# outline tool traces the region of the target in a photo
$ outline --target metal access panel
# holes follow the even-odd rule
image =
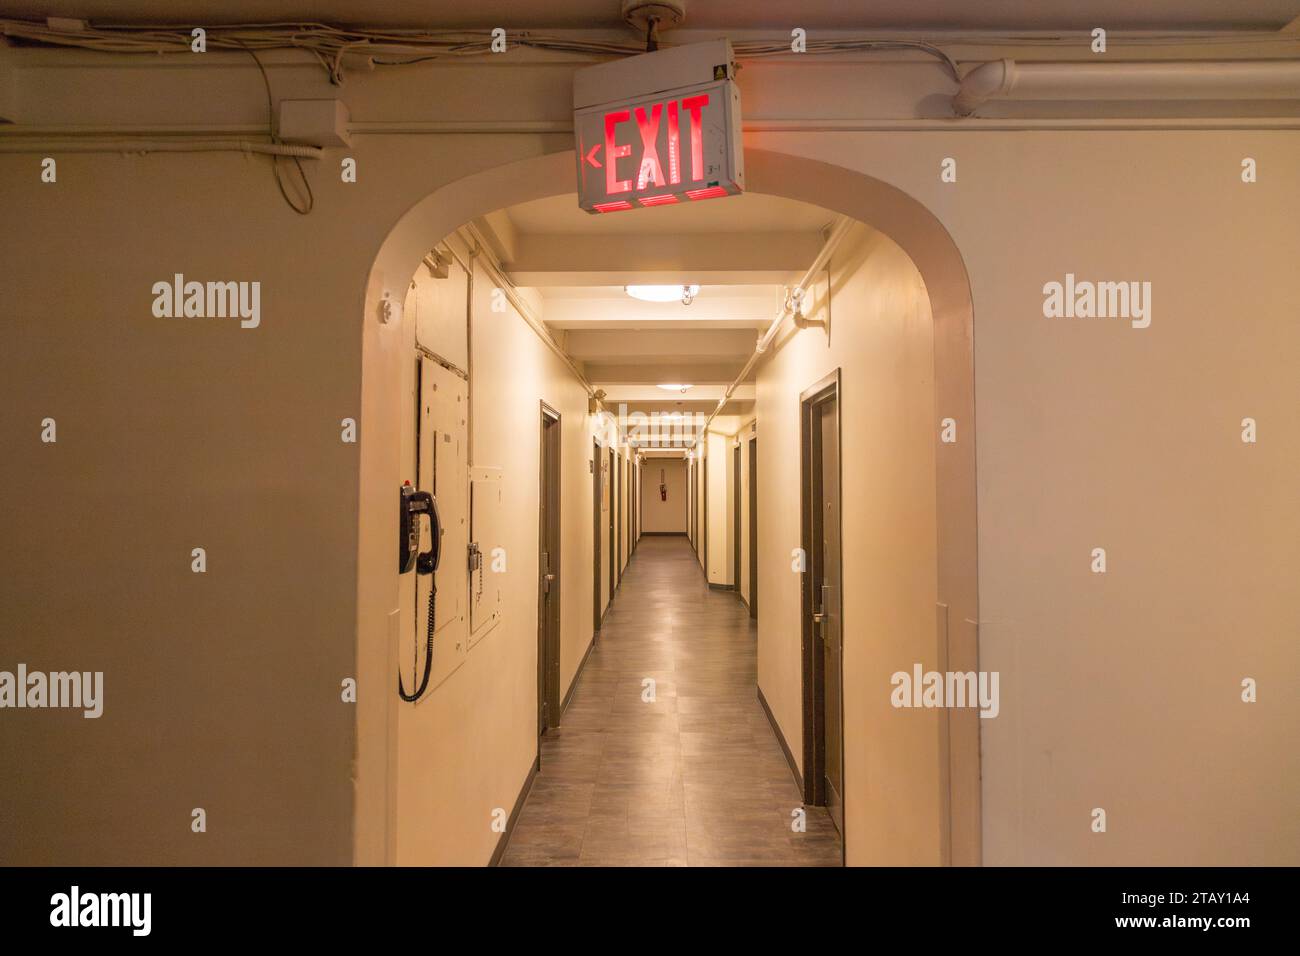
[[[470,470],[470,535],[468,569],[469,621],[469,644],[471,648],[495,628],[502,618],[503,587],[508,573],[510,555],[506,554],[502,472],[500,468],[477,467]]]
[[[734,56],[728,40],[716,40],[638,56],[578,70],[574,82],[574,116],[579,206],[590,213],[602,213],[709,199],[744,192],[744,173],[739,90],[734,81]]]
[[[468,541],[467,382],[429,358],[421,358],[418,395],[420,404],[417,487],[435,494],[442,523],[441,561],[434,576],[407,574],[404,579],[413,579],[414,591],[404,616],[413,623],[406,630],[403,648],[416,648],[421,662],[426,641],[429,590],[432,582],[437,584],[433,665],[430,678],[431,692],[464,662],[469,648],[466,601],[467,573],[463,559]],[[398,662],[409,684],[416,662],[405,660]],[[421,551],[430,546],[428,523],[421,521]]]
[[[428,256],[418,272],[420,279],[414,310],[409,305],[405,314],[415,316],[417,344],[463,370],[468,368],[467,322],[469,275],[460,262],[447,251],[436,251]]]

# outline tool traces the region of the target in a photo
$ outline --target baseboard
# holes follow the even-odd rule
[[[774,715],[767,702],[760,687],[757,691],[757,697],[786,758],[793,777],[801,795],[804,790],[803,779],[791,750]]]
[[[736,591],[737,597],[747,610],[750,609],[750,605],[748,601],[744,596],[742,592],[737,587]]]
[[[567,710],[577,688],[587,662],[596,644],[596,634],[593,634],[587,649],[582,658],[560,707],[560,718],[562,723],[563,715]]]
[[[643,531],[642,536],[674,536],[685,537],[687,532],[656,531]]]
[[[736,586],[729,584],[717,584],[709,581],[708,586],[711,590],[722,591],[734,591]]]
[[[489,868],[498,866],[505,853],[519,815],[540,769],[540,749],[522,786],[508,819],[506,827],[500,838],[488,864]]]

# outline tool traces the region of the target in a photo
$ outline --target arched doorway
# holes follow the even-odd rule
[[[374,752],[390,726],[387,657],[392,643],[384,622],[396,599],[396,581],[391,571],[392,488],[399,483],[399,394],[391,385],[398,377],[402,358],[390,310],[403,301],[406,284],[433,243],[469,220],[507,206],[573,191],[574,152],[563,151],[496,167],[447,185],[421,200],[399,220],[379,250],[367,281],[363,319],[361,443],[358,543],[358,675],[382,674],[385,684],[359,696],[356,813],[357,862],[383,862],[382,827],[374,824],[394,813],[387,780],[387,753]],[[909,256],[924,281],[933,319],[935,407],[939,419],[956,422],[958,441],[940,441],[940,421],[934,422],[937,544],[936,671],[978,670],[978,615],[972,302],[965,265],[948,232],[929,210],[902,191],[864,173],[783,153],[748,149],[746,157],[748,191],[811,203],[856,219],[885,234]],[[980,863],[979,719],[976,710],[947,710],[938,721],[939,782],[938,842],[941,861],[967,866]]]

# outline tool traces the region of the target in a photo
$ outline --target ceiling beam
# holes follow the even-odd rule
[[[697,365],[720,361],[746,360],[753,350],[756,338],[753,330],[699,330],[692,327],[673,331],[632,329],[616,330],[571,329],[565,334],[564,343],[567,352],[576,359],[591,362],[622,362],[651,363],[670,362],[676,364]]]
[[[507,265],[510,273],[520,285],[584,285],[569,278],[559,283],[547,277],[601,274],[623,275],[640,273],[669,276],[661,281],[705,283],[703,275],[760,273],[779,276],[778,283],[791,273],[798,273],[816,256],[823,239],[816,231],[793,232],[606,235],[518,233],[513,258]],[[772,281],[749,278],[748,282]]]
[[[544,317],[549,326],[559,329],[660,329],[681,329],[687,325],[693,330],[720,329],[761,329],[769,325],[780,302],[780,285],[768,284],[731,290],[706,284],[689,307],[678,302],[656,303],[634,300],[618,286],[607,287],[611,276],[601,274],[601,292],[567,288],[561,293],[543,292]],[[645,276],[628,276],[634,281],[650,283],[651,279]],[[786,276],[792,282],[798,278]]]
[[[499,262],[508,263],[515,257],[519,235],[505,210],[497,210],[473,221],[473,224],[495,255]]]
[[[673,401],[672,394],[659,389],[655,385],[614,383],[593,383],[606,392],[605,403],[606,407],[614,407],[621,401],[629,404],[663,402],[666,395],[668,401]],[[726,386],[721,384],[703,385],[698,384],[686,393],[690,401],[707,403],[710,410],[715,407],[725,392]],[[754,384],[747,384],[738,385],[733,394],[733,399],[744,401],[753,401],[756,397]]]
[[[690,364],[674,362],[637,364],[611,364],[587,362],[583,363],[585,377],[594,384],[604,383],[625,384],[644,384],[655,386],[659,383],[674,382],[683,382],[697,386],[704,384],[725,385],[732,382],[745,364],[745,356],[725,363]],[[661,398],[666,393],[659,389]]]

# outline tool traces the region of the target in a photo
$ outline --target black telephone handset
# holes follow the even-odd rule
[[[432,493],[416,490],[407,482],[401,486],[399,502],[399,574],[408,573],[413,567],[418,575],[433,575],[440,563],[441,541],[441,523],[436,501]],[[430,679],[435,626],[436,580],[431,580],[428,608],[426,652],[423,674],[418,689],[412,694],[407,693],[399,671],[399,695],[404,701],[415,702],[424,694]],[[429,515],[431,547],[425,552],[418,552],[419,538],[418,516],[422,514]]]
[[[436,571],[440,562],[441,538],[441,523],[436,501],[432,493],[416,490],[408,482],[400,488],[399,531],[399,574],[407,573],[414,567],[418,574],[425,575]],[[431,525],[431,546],[427,552],[418,552],[419,535],[418,518],[420,514],[429,514]]]

